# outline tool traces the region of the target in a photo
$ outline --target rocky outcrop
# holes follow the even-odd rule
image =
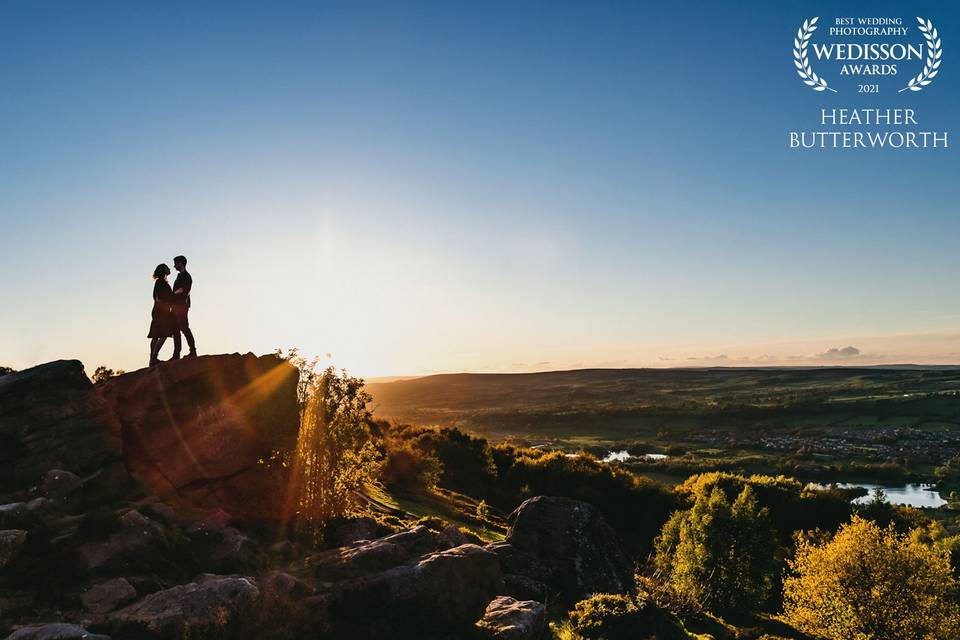
[[[111,406],[94,393],[92,384],[85,375],[82,363],[75,360],[61,360],[0,377],[0,502],[13,502],[28,497],[28,490],[42,483],[47,472],[58,470],[58,477],[70,481],[64,484],[53,477],[44,485],[64,501],[80,489],[94,501],[114,495],[125,479],[119,424]]]
[[[546,608],[542,603],[534,601],[519,601],[509,596],[498,596],[487,606],[483,616],[476,624],[479,637],[485,640],[540,640],[548,637],[548,628],[546,616]]]
[[[512,513],[507,541],[483,547],[455,526],[434,522],[394,533],[390,520],[348,519],[327,523],[327,549],[304,537],[275,536],[284,529],[265,519],[283,517],[287,467],[264,464],[273,451],[293,449],[298,431],[297,370],[274,356],[208,356],[166,364],[91,385],[78,361],[61,361],[0,378],[0,635],[14,630],[13,640],[100,638],[87,630],[125,639],[164,640],[191,637],[256,637],[268,628],[281,638],[323,634],[360,640],[392,640],[482,637],[538,639],[544,632],[544,602],[571,603],[590,593],[628,590],[632,572],[609,528],[592,505],[559,498],[533,498]]]
[[[509,583],[522,584],[533,591],[543,584],[549,596],[559,595],[565,604],[570,605],[593,593],[617,593],[629,590],[632,584],[632,566],[622,550],[614,532],[594,505],[567,498],[540,496],[525,500],[509,517],[510,528],[505,542],[487,545],[498,556]]]
[[[194,635],[203,637],[203,633],[227,633],[232,625],[236,625],[243,614],[253,606],[259,595],[259,591],[253,580],[247,578],[223,576],[206,576],[197,582],[181,585],[152,594],[142,600],[111,615],[106,625],[113,636],[120,638],[131,637],[146,637],[161,640],[177,640]]]
[[[277,517],[282,506],[283,479],[262,464],[276,450],[291,450],[295,444],[300,421],[296,400],[297,370],[279,357],[234,354],[187,359],[119,376],[97,385],[97,395],[115,412],[125,459],[133,475],[154,494],[187,500],[196,505],[219,506],[239,517]]]
[[[260,464],[276,449],[294,447],[299,422],[296,398],[297,370],[276,357],[234,354],[186,360],[124,375],[95,386],[87,379],[80,361],[59,361],[0,377],[0,635],[27,621],[80,620],[98,625],[103,617],[140,597],[184,582],[201,571],[227,572],[251,570],[260,560],[259,544],[234,524],[279,516],[287,472],[283,467]],[[83,631],[59,624],[19,629],[20,637],[51,637]]]

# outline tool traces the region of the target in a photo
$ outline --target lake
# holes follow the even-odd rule
[[[625,450],[621,450],[619,451],[610,451],[606,457],[601,461],[606,462],[625,462],[634,459],[642,459],[652,461],[665,459],[669,456],[665,454],[650,453],[634,456]]]
[[[864,483],[838,483],[837,487],[846,488],[862,487],[871,493],[877,487],[882,488],[886,495],[886,501],[892,504],[903,505],[915,507],[939,507],[947,504],[947,500],[943,499],[936,490],[934,485],[926,484],[909,484],[897,486],[887,486]],[[853,500],[854,503],[862,504],[873,500],[872,494],[868,493],[868,495],[859,497]]]

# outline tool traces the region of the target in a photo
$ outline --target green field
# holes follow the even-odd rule
[[[935,466],[960,450],[960,367],[890,367],[646,369],[600,369],[524,374],[453,374],[369,384],[376,416],[402,423],[458,427],[497,441],[570,450],[585,450],[600,456],[611,450],[626,449],[634,454],[669,453],[671,460],[637,466],[673,477],[710,468],[749,471],[794,473],[808,478],[853,477],[911,480],[929,479]]]

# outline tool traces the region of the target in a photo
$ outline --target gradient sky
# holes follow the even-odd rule
[[[957,214],[960,174],[956,151],[800,151],[787,149],[787,131],[814,128],[820,107],[914,107],[924,128],[960,135],[960,10],[943,2],[767,2],[488,3],[0,2],[0,260],[5,276],[0,315],[0,363],[20,368],[63,357],[132,370],[146,364],[153,267],[187,254],[196,285],[191,320],[202,353],[265,351],[296,345],[367,377],[447,371],[536,370],[591,366],[781,363],[960,362],[960,222]],[[812,92],[795,77],[790,51],[793,34],[805,17],[845,15],[929,16],[943,33],[943,72],[926,91],[870,99]]]

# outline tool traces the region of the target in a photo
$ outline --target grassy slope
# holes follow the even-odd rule
[[[392,493],[381,486],[369,486],[366,491],[366,495],[378,503],[392,510],[403,520],[411,524],[421,518],[438,517],[462,529],[469,530],[485,542],[496,542],[504,539],[506,531],[504,515],[491,508],[486,519],[482,521],[477,515],[477,500],[463,494],[438,488],[431,491],[413,494]]]

